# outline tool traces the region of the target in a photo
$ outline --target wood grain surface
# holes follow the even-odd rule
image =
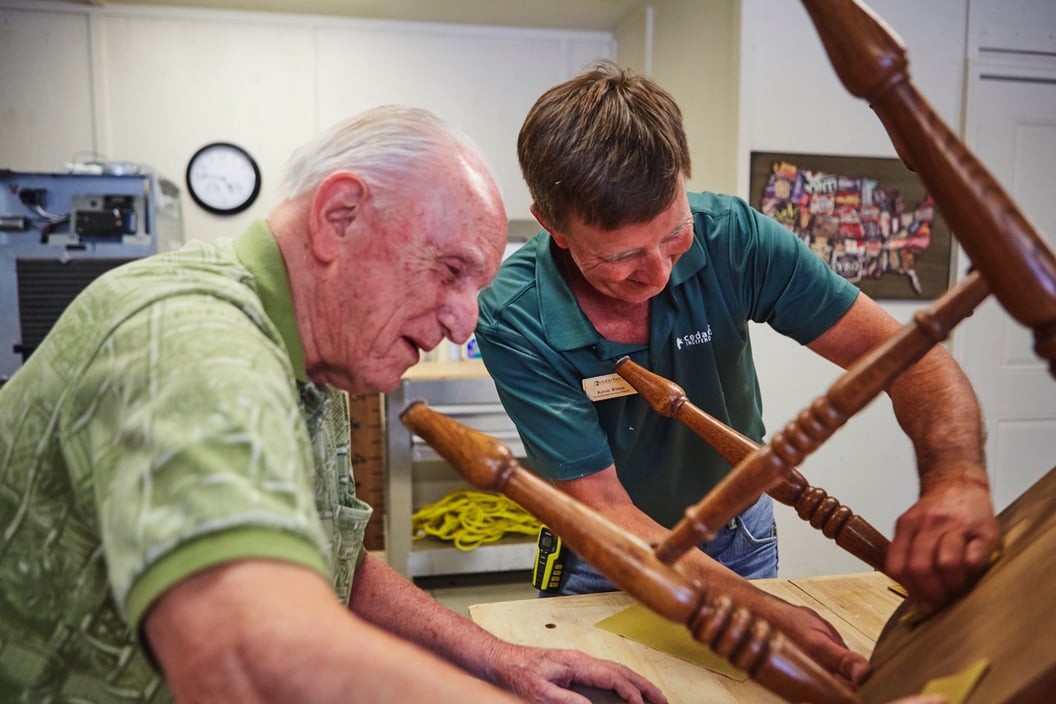
[[[469,606],[470,618],[491,632],[508,641],[529,645],[576,648],[595,656],[623,663],[657,684],[673,704],[721,704],[734,703],[767,704],[782,702],[781,698],[751,680],[740,682],[596,627],[597,622],[633,605],[636,601],[623,591],[601,594],[521,600]],[[792,603],[811,607],[834,625],[852,650],[868,656],[887,618],[903,600],[888,588],[892,580],[879,572],[867,573],[785,580],[756,580],[755,585]],[[595,694],[591,700],[598,703],[607,701],[602,694]]]

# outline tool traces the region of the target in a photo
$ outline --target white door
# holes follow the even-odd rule
[[[1056,464],[1056,381],[1033,351],[1033,333],[1006,314],[992,297],[953,333],[953,352],[973,382],[984,411],[988,434],[986,450],[996,509],[1001,510]],[[1056,172],[1056,76],[1001,66],[974,66],[970,76],[966,143],[1005,188],[1050,245],[1056,250]],[[959,273],[962,278],[967,265],[963,252]]]

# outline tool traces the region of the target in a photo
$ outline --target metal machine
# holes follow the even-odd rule
[[[135,259],[177,248],[184,240],[178,187],[143,165],[123,163],[97,163],[90,173],[30,173],[0,169],[0,382],[15,372],[36,348],[65,308],[84,287],[105,271]]]

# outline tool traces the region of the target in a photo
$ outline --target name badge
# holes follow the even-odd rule
[[[593,402],[638,393],[635,389],[617,373],[582,379],[582,387],[587,395]]]

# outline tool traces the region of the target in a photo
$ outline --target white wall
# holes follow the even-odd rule
[[[628,15],[614,31],[614,35],[617,45],[616,59],[619,63],[645,75],[652,75],[651,65],[653,50],[653,19],[654,11],[652,5],[642,5],[638,10]]]
[[[664,0],[655,4],[652,68],[654,78],[672,94],[681,108],[687,129],[687,139],[692,159],[692,178],[687,181],[687,189],[730,193],[735,191],[737,172],[733,167],[737,159],[739,69],[738,0]]]
[[[86,13],[23,12],[5,9],[0,4],[0,167],[25,170],[54,169],[77,154],[95,149],[95,131],[91,74],[92,55],[89,26]]]
[[[868,105],[848,94],[837,78],[804,7],[786,0],[742,0],[740,119],[738,172],[739,196],[748,197],[750,151],[763,151],[890,157],[897,156],[885,131]],[[915,500],[918,487],[911,444],[898,426],[886,396],[881,396],[837,433],[799,468],[809,481],[849,505],[890,538],[896,517]],[[872,0],[869,4],[901,38],[907,47],[912,77],[939,115],[958,131],[961,119],[968,0]],[[835,380],[841,370],[764,326],[754,326],[752,337],[764,395],[764,416],[770,436],[781,429]],[[869,568],[801,521],[790,508],[778,506],[782,577],[858,571]],[[904,323],[921,304],[883,301],[885,308]]]
[[[274,203],[273,191],[286,158],[295,147],[337,120],[379,103],[398,102],[429,108],[466,130],[484,149],[499,180],[511,218],[529,218],[529,198],[516,164],[516,133],[531,103],[548,87],[568,77],[593,58],[614,56],[616,45],[610,33],[496,28],[263,13],[139,7],[114,4],[97,7],[40,1],[0,0],[0,167],[29,171],[57,171],[68,161],[89,159],[92,151],[105,158],[146,163],[182,187],[186,237],[206,239],[236,234],[252,219],[263,217]],[[263,188],[257,203],[241,215],[220,218],[197,208],[185,192],[184,175],[188,159],[201,146],[210,141],[232,141],[250,150],[263,172]]]

